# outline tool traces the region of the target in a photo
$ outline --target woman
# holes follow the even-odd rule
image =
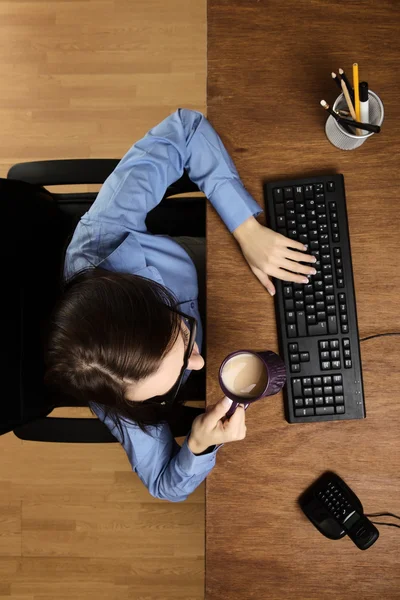
[[[188,247],[188,241],[147,234],[145,224],[146,214],[161,201],[167,187],[182,176],[184,169],[208,198],[238,242],[252,271],[272,296],[276,292],[269,276],[305,284],[315,269],[299,262],[313,263],[314,257],[304,254],[305,247],[260,225],[255,218],[262,210],[243,187],[236,170],[219,137],[202,114],[194,111],[180,109],[154,128],[130,149],[103,185],[94,204],[79,222],[66,253],[64,274],[68,284],[53,317],[48,352],[48,381],[61,387],[67,392],[88,402],[92,410],[110,429],[126,450],[133,469],[155,497],[175,501],[184,500],[205,478],[215,464],[218,445],[244,438],[246,429],[244,410],[239,408],[229,420],[223,419],[231,403],[226,398],[188,424],[188,435],[181,448],[174,440],[169,424],[176,418],[177,392],[192,370],[203,369],[204,361],[201,355],[202,329],[198,305],[198,285],[195,265],[197,249]]]

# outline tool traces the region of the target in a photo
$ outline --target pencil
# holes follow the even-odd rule
[[[354,99],[354,105],[356,116],[356,120],[360,121],[360,112],[359,89],[359,82],[358,63],[353,63],[353,77]]]
[[[352,101],[353,103],[354,101],[354,92],[352,87],[348,79],[346,74],[342,68],[339,68],[339,73],[341,78],[344,80],[349,92],[350,97]]]
[[[357,119],[355,111],[345,83],[343,79],[341,79],[341,84],[343,92],[344,95],[351,115],[354,120],[356,121]],[[356,133],[357,135],[361,135],[361,131],[357,128]]]
[[[333,72],[332,71],[331,76],[332,78],[335,82],[339,88],[340,90],[341,88],[340,77],[335,73]]]

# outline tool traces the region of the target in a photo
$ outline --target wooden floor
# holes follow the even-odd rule
[[[17,162],[52,158],[119,157],[147,130],[180,106],[206,111],[206,0],[68,0],[38,1],[0,0],[0,176],[4,177],[11,165]],[[170,599],[199,600],[203,598],[204,562],[204,486],[200,487],[185,503],[173,504],[153,499],[131,470],[127,457],[119,444],[50,444],[23,442],[10,433],[0,438],[0,600],[153,600]],[[67,409],[62,414],[82,416],[82,409]]]

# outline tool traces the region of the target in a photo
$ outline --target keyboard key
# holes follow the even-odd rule
[[[334,400],[333,396],[326,396],[325,399],[325,405],[332,405],[334,404]]]
[[[295,310],[298,311],[303,311],[304,309],[304,302],[300,300],[296,300],[295,303]]]
[[[298,336],[301,337],[305,337],[307,334],[306,325],[306,321],[305,312],[303,311],[298,311],[297,314],[297,318]]]
[[[295,416],[298,417],[309,416],[313,416],[314,414],[314,408],[308,407],[309,408],[296,409],[295,412]]]
[[[347,324],[343,324],[341,327],[341,329],[343,334],[347,334],[349,331],[349,326]]]
[[[346,359],[344,362],[344,366],[346,369],[351,368],[352,368],[352,361],[350,359]]]
[[[316,406],[321,405],[323,405],[324,401],[323,397],[321,396],[316,396],[314,399],[314,403]]]
[[[350,348],[350,339],[346,338],[342,340],[343,346],[343,348]]]
[[[299,397],[298,398],[294,398],[294,406],[298,408],[302,407],[303,405],[303,398]]]
[[[326,307],[326,311],[328,315],[336,315],[336,310],[335,305],[329,305]]]
[[[317,313],[317,320],[320,321],[326,321],[326,315],[325,311],[320,311],[318,312]],[[331,333],[330,331],[329,333]]]
[[[323,361],[321,364],[321,370],[330,370],[331,366],[331,363],[328,361]]]
[[[327,333],[327,326],[326,322],[322,321],[314,325],[309,325],[308,330],[309,336],[326,335]]]
[[[337,385],[342,383],[342,375],[335,375],[332,377],[333,383],[333,384]]]
[[[296,186],[294,190],[294,194],[296,202],[297,201],[302,201],[303,199],[303,190],[302,186]]]
[[[288,311],[294,310],[294,300],[290,299],[286,299],[285,302],[285,309]]]
[[[318,183],[314,185],[315,189],[315,192],[319,194],[324,191],[324,187],[323,183]]]
[[[304,378],[303,379],[303,386],[306,387],[310,387],[312,385],[311,381],[312,381],[310,377],[306,377]]]
[[[297,231],[295,230],[289,230],[287,236],[288,237],[291,239],[297,239]]]
[[[345,409],[344,405],[338,405],[340,406],[336,406],[336,413],[339,414],[343,414],[345,413]]]
[[[331,351],[331,358],[334,360],[339,360],[340,358],[340,351],[338,350],[335,350]]]
[[[318,240],[314,240],[310,242],[310,248],[311,250],[318,249],[319,245],[319,244]]]
[[[302,396],[302,390],[301,379],[299,378],[293,378],[292,381],[293,395],[294,397],[298,397]]]
[[[282,201],[283,197],[283,192],[282,188],[275,188],[273,191],[273,196],[276,201]]]
[[[316,301],[316,306],[317,312],[319,311],[323,311],[325,308],[325,303],[322,301],[318,301],[317,303]]]
[[[314,395],[317,396],[321,396],[323,392],[322,389],[322,387],[315,387],[314,390]],[[320,377],[319,379],[321,379]]]
[[[293,353],[295,354],[290,354],[290,360],[292,363],[296,363],[300,362],[300,357],[299,353]]]
[[[304,189],[304,195],[306,199],[309,199],[314,197],[314,193],[313,186],[311,185],[306,185]]]
[[[336,334],[337,332],[337,323],[336,316],[334,315],[329,315],[328,318],[328,330],[329,334]]]
[[[285,208],[283,203],[280,203],[275,205],[275,212],[277,216],[283,216],[285,213]]]
[[[283,191],[284,191],[284,198],[287,199],[293,198],[293,188],[291,187],[285,187]]]
[[[280,227],[285,227],[286,221],[284,216],[278,216],[277,219],[277,226]]]
[[[330,352],[328,351],[322,351],[321,353],[320,351],[320,356],[321,360],[329,360],[330,358]]]
[[[341,365],[340,361],[332,361],[332,369],[340,369],[341,367]]]
[[[341,314],[340,316],[340,320],[341,324],[347,324],[348,320],[347,314]]]
[[[285,203],[286,209],[294,210],[293,209],[295,208],[295,204],[293,200],[286,200]]]
[[[343,404],[344,402],[344,396],[342,395],[337,395],[339,396],[335,396],[335,403],[338,404]]]
[[[340,238],[339,233],[333,233],[332,236],[333,242],[335,242],[336,243],[340,241]]]
[[[351,358],[351,353],[350,349],[346,348],[345,350],[344,348],[344,358]]]
[[[311,315],[315,314],[315,305],[313,304],[307,304],[306,307],[306,313],[307,315]]]
[[[304,352],[300,353],[300,361],[303,362],[309,362],[310,358],[310,356],[308,352]]]
[[[291,286],[284,286],[283,289],[283,293],[285,298],[291,298],[293,295],[293,291]]]
[[[295,315],[295,313],[291,311],[286,313],[286,321],[288,324],[292,324],[296,322]]]
[[[310,325],[314,325],[318,322],[317,321],[315,314],[308,314],[307,317],[307,323],[310,327]]]
[[[334,192],[335,190],[335,186],[334,182],[328,182],[327,185],[327,191],[330,192]],[[330,206],[335,205],[335,209],[336,207],[336,203],[334,202],[330,202]]]
[[[332,386],[324,386],[324,395],[331,395],[333,394],[333,390]]]
[[[339,385],[335,385],[334,388],[334,394],[337,395],[342,395],[343,393],[343,386]]]
[[[329,342],[329,346],[331,350],[335,350],[339,348],[339,341],[337,340],[332,340]]]
[[[292,363],[290,369],[292,373],[299,373],[301,371],[301,367],[299,363],[294,363],[293,365]]]
[[[294,324],[289,324],[287,327],[287,337],[290,338],[297,337],[297,332],[296,325]]]
[[[308,242],[308,236],[305,234],[300,234],[299,237],[299,241],[304,244],[307,244]]]
[[[316,415],[329,415],[334,414],[334,407],[332,406],[317,406],[315,410]]]
[[[314,402],[314,399],[312,397],[308,397],[304,399],[304,405],[307,406],[313,406]]]
[[[340,293],[339,292],[338,297],[340,303],[343,302],[343,304],[346,300],[346,297],[344,293]]]
[[[312,380],[313,385],[316,386],[321,386],[322,384],[322,378],[320,377],[313,377]]]
[[[296,289],[294,293],[295,300],[302,300],[304,297],[304,293],[303,289]]]
[[[313,394],[312,388],[310,387],[305,387],[303,390],[304,397],[305,396],[312,396]]]
[[[298,344],[296,343],[291,343],[288,345],[289,351],[290,353],[294,353],[298,352]]]

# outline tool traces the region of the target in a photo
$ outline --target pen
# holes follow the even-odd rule
[[[353,127],[362,128],[369,132],[380,133],[381,128],[379,126],[366,123],[362,123],[348,119],[340,117],[336,112],[332,110],[325,100],[320,101],[321,106],[326,110],[335,118],[337,122],[344,126],[344,125],[348,125]]]
[[[353,63],[353,77],[354,99],[354,107],[356,115],[356,118],[359,122],[360,118],[360,113],[359,90],[359,80],[358,63]]]
[[[354,92],[349,80],[348,79],[346,74],[342,68],[339,68],[339,73],[341,77],[344,81],[346,85],[351,99],[354,104]]]
[[[369,100],[368,83],[364,81],[365,82],[360,82],[359,87],[360,111],[360,117],[362,122],[369,123]],[[363,133],[366,133],[366,130],[363,130]]]

